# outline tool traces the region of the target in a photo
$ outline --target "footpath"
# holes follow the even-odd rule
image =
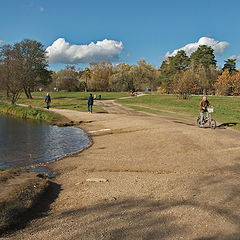
[[[227,239],[240,239],[240,136],[240,132],[228,129],[201,129],[186,121],[139,112],[122,107],[111,101],[106,101],[101,105],[110,113],[106,114],[89,114],[76,111],[55,109],[54,111],[74,121],[83,121],[81,127],[87,131],[92,138],[93,142],[92,146],[78,154],[49,164],[50,169],[58,173],[51,193],[53,197],[51,202],[46,198],[46,210],[37,218],[32,220],[26,227],[0,239],[7,240],[85,240],[156,239]]]

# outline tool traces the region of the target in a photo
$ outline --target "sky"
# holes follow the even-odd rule
[[[240,7],[240,0],[234,0],[130,0],[14,0],[0,0],[0,45],[15,43],[27,38],[42,42],[46,49],[51,69],[59,70],[65,66],[76,64],[78,69],[84,69],[91,61],[110,61],[114,63],[121,63],[136,64],[138,60],[144,59],[158,68],[166,57],[175,55],[178,49],[184,49],[189,55],[200,45],[205,44],[213,47],[219,66],[223,66],[225,60],[230,57],[239,59],[237,64],[240,68],[240,33],[239,29],[240,17],[239,11]]]

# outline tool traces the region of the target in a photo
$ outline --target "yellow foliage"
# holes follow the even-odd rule
[[[196,80],[193,70],[189,69],[190,70],[183,71],[177,76],[179,76],[179,80],[178,81],[175,89],[175,93],[179,94],[182,98],[187,99],[190,94],[191,96],[191,93],[196,91],[197,87]]]
[[[168,92],[168,90],[166,88],[162,87],[158,87],[157,90],[157,92],[163,94]]]
[[[240,95],[240,74],[238,71],[238,73],[232,76],[232,95],[237,96],[235,95]]]
[[[216,93],[219,95],[232,95],[233,81],[234,75],[231,75],[229,71],[228,70],[224,70],[220,76],[219,74],[217,81],[215,85],[216,89]]]

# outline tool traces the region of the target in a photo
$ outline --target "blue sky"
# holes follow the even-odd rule
[[[52,61],[51,68],[56,69],[63,67],[59,62],[78,62],[79,67],[86,67],[86,62],[96,59],[107,59],[134,64],[140,59],[144,58],[149,63],[159,66],[167,52],[172,52],[190,43],[198,42],[201,37],[210,38],[217,42],[227,42],[224,47],[216,56],[219,65],[223,65],[223,61],[233,55],[240,56],[240,33],[239,29],[240,17],[239,11],[240,5],[240,0],[166,0],[122,0],[118,1],[112,0],[8,0],[0,0],[1,5],[0,24],[0,40],[4,40],[1,44],[15,43],[25,38],[37,40],[43,43],[46,48],[52,45],[57,39],[62,38],[53,45],[59,49],[57,53],[51,52]],[[73,44],[76,44],[71,53],[76,50],[77,56],[66,56],[67,48]],[[113,40],[99,45],[92,45],[82,49],[81,45],[87,45],[92,42],[103,41],[104,39]]]

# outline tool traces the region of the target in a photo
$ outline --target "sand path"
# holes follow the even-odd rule
[[[74,121],[84,121],[82,127],[92,135],[94,144],[88,149],[77,155],[50,164],[51,168],[60,173],[56,179],[56,187],[52,189],[54,195],[59,195],[50,205],[50,209],[38,218],[33,220],[23,229],[1,239],[24,240],[63,240],[138,239],[236,239],[240,239],[240,145],[240,132],[232,130],[218,129],[199,129],[190,122],[168,117],[162,117],[129,110],[116,104],[112,100],[99,103],[111,113],[107,114],[91,114],[68,110],[54,110]],[[90,177],[99,177],[109,180],[104,183],[86,182]]]

